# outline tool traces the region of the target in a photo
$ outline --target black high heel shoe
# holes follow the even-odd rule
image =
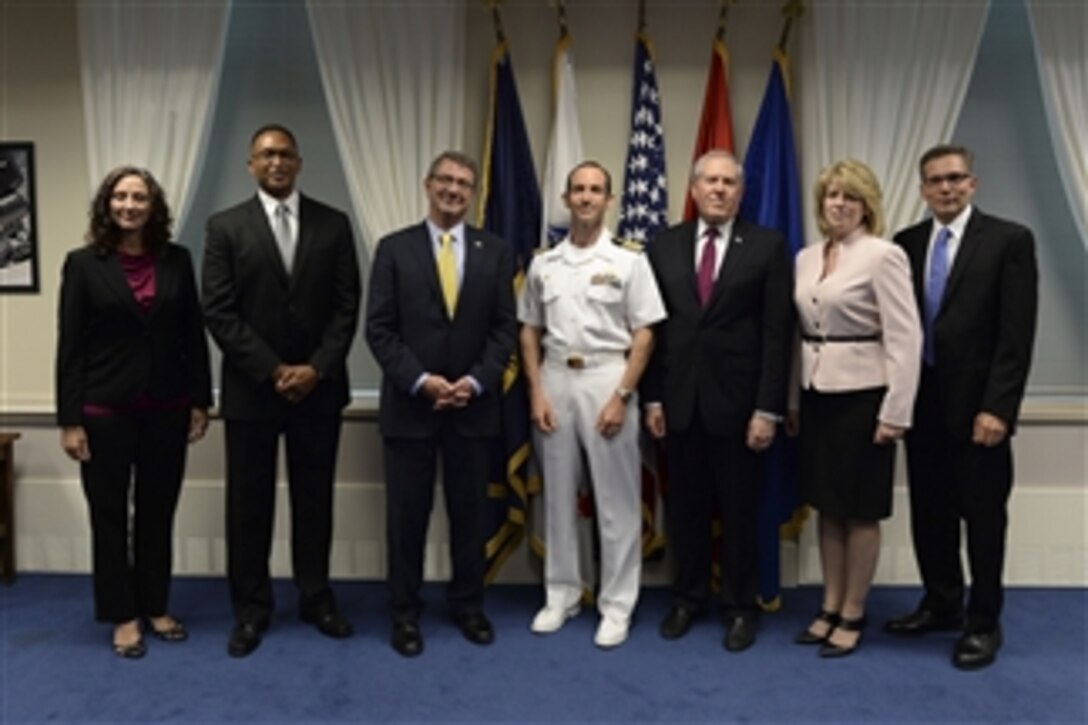
[[[148,626],[152,634],[158,639],[165,642],[175,643],[184,641],[188,639],[188,633],[181,620],[173,619],[173,624],[164,629],[159,629],[155,627],[153,622],[149,618]]]
[[[822,636],[817,636],[811,632],[811,624],[795,636],[794,643],[802,645],[812,645],[825,643],[833,630],[841,621],[840,613],[832,612],[820,609],[815,617],[813,624],[817,621],[826,623],[828,626],[827,632]]]
[[[867,624],[867,618],[863,616],[856,619],[848,619],[842,618],[838,624],[828,633],[828,639],[821,647],[819,651],[820,657],[827,658],[832,658],[843,657],[851,654],[859,647],[861,640],[861,634],[864,630]],[[850,632],[858,632],[858,636],[853,645],[847,647],[836,645],[830,642],[830,636],[835,629]]]
[[[142,637],[132,643],[124,645],[114,643],[112,646],[114,653],[121,658],[130,659],[135,659],[142,658],[146,653],[146,647]]]

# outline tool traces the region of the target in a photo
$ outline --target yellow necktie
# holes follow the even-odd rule
[[[440,238],[441,245],[437,257],[437,269],[443,296],[449,317],[452,319],[455,314],[458,291],[457,269],[452,244],[454,239],[450,233],[443,233]]]

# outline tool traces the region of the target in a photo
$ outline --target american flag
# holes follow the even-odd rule
[[[624,177],[624,185],[617,234],[619,238],[647,244],[668,224],[664,137],[661,120],[661,105],[649,36],[643,30],[636,35],[632,96],[631,131]],[[659,509],[658,503],[665,484],[664,468],[659,445],[643,430],[640,439],[641,458],[642,538],[643,558],[652,559],[663,551],[666,542],[658,525]]]
[[[667,226],[667,191],[665,171],[665,154],[661,102],[655,71],[650,40],[646,33],[639,33],[636,39],[632,97],[631,132],[624,177],[624,184],[618,229],[618,237],[645,243],[650,242],[659,230]]]

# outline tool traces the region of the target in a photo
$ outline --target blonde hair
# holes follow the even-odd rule
[[[817,223],[822,234],[827,235],[831,232],[823,213],[823,201],[829,187],[834,184],[839,186],[845,193],[860,200],[864,208],[862,223],[870,234],[881,237],[885,231],[885,220],[882,205],[882,192],[876,176],[870,168],[862,162],[852,159],[846,159],[834,163],[824,169],[820,174],[814,186]]]

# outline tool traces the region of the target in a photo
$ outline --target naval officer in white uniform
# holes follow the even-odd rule
[[[544,479],[546,555],[545,560],[546,604],[533,619],[531,630],[540,634],[554,632],[578,612],[582,593],[576,526],[576,501],[584,451],[593,487],[601,546],[601,577],[598,605],[601,616],[594,643],[608,649],[626,641],[630,620],[638,598],[641,566],[640,540],[641,522],[639,419],[636,389],[653,347],[652,326],[667,316],[647,259],[636,246],[617,243],[603,224],[605,211],[613,199],[610,174],[600,164],[587,160],[569,173],[564,200],[572,215],[569,237],[534,259],[519,301],[520,343],[524,371],[528,382],[535,444]]]

